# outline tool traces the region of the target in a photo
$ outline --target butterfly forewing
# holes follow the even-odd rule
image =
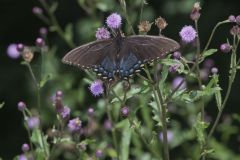
[[[109,54],[113,47],[112,39],[107,39],[109,40],[104,40],[96,41],[83,45],[72,50],[63,57],[62,61],[65,63],[75,66],[85,68],[90,68],[93,66],[98,65],[102,62],[103,58],[107,56],[107,54]]]
[[[156,59],[162,58],[167,54],[176,50],[179,48],[179,44],[175,41],[171,39],[161,36],[131,36],[127,37],[124,37],[122,41],[122,47],[119,53],[120,61],[119,65],[120,71],[120,76],[121,78],[125,78],[131,75],[136,72],[140,71],[140,69],[143,65],[143,64]]]
[[[167,54],[176,50],[179,48],[179,44],[175,41],[171,39],[161,36],[152,36],[144,35],[142,36],[130,36],[126,38],[126,40],[129,45],[131,49],[130,50],[137,52],[136,54],[140,56],[141,58],[141,60],[145,60],[145,61],[163,57]]]

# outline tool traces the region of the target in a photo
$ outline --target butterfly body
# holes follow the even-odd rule
[[[179,48],[179,44],[173,40],[162,36],[147,36],[149,35],[141,36],[143,35],[123,37],[120,33],[116,37],[104,40],[98,40],[81,46],[71,51],[61,60],[65,63],[82,68],[93,69],[102,79],[106,79],[111,80],[118,78],[119,79],[126,79],[130,77],[141,70],[145,63],[150,62],[157,59],[162,58],[167,54],[176,50]]]

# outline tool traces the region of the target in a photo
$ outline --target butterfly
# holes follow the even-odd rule
[[[152,62],[152,61],[164,58],[168,53],[173,52],[179,49],[179,44],[175,41],[169,38],[162,36],[140,35],[124,36],[120,33],[115,36],[115,37],[107,39],[102,40],[98,40],[82,45],[72,50],[63,57],[62,62],[71,65],[78,67],[82,69],[93,69],[101,79],[111,81],[115,79],[127,79],[135,74],[135,73],[140,72],[144,64]]]

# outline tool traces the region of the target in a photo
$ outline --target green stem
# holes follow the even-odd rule
[[[31,65],[27,62],[26,65],[27,63],[27,68],[28,68],[33,79],[34,83],[36,87],[37,93],[37,105],[39,113],[40,113],[41,109],[41,104],[40,99],[41,101],[40,92],[40,86],[36,78],[36,77],[33,72]],[[44,138],[43,136],[41,123],[40,122],[40,126],[39,126],[41,131],[41,135],[40,133],[41,137],[40,135],[41,143],[42,143],[45,156],[45,159],[48,159],[48,154],[45,143],[44,142]]]
[[[156,90],[156,93],[154,93],[155,98],[157,103],[157,105],[160,115],[162,121],[163,135],[163,150],[164,154],[163,158],[164,160],[168,160],[170,159],[169,156],[168,137],[167,139],[167,129],[166,112],[166,104],[165,106],[164,102],[159,86],[156,86],[152,89]]]
[[[146,139],[141,132],[141,130],[137,127],[134,128],[135,133],[137,133],[137,134],[141,139],[144,144],[149,151],[150,152],[155,156],[160,159],[161,158],[159,154],[156,150],[152,148],[150,144],[148,143]],[[128,118],[129,122],[133,127],[134,125],[134,123],[131,118]]]
[[[144,0],[141,0],[141,4],[140,17],[139,23],[141,23],[142,19],[143,12]]]
[[[226,21],[218,22],[212,31],[207,43],[203,51],[204,52],[207,50],[212,40],[214,34],[217,28],[223,24],[228,23],[230,22],[228,20],[224,20]]]
[[[119,160],[119,151],[118,147],[117,142],[116,132],[113,120],[111,113],[111,111],[109,107],[109,101],[107,97],[107,96],[103,99],[105,99],[105,103],[106,105],[108,118],[112,124],[113,126],[113,127],[111,130],[114,146],[114,147],[116,150],[117,156],[117,160]]]
[[[61,38],[65,41],[70,48],[74,48],[75,46],[75,45],[71,39],[67,39],[65,35],[63,30],[61,28],[56,18],[52,12],[51,13],[50,8],[46,2],[47,1],[40,0],[39,1],[45,10],[46,10],[52,24],[52,26],[54,26],[56,30],[56,31]]]
[[[239,58],[238,62],[233,65],[232,64],[229,66],[233,66],[230,69],[230,74],[228,86],[227,90],[226,95],[220,108],[220,111],[219,111],[212,127],[210,130],[210,131],[207,137],[208,137],[208,139],[211,137],[215,130],[217,125],[218,125],[220,119],[227,102],[228,99],[230,95],[233,83],[236,75],[237,70],[237,66],[239,62],[240,64],[240,60]],[[236,52],[237,45],[233,50],[232,54],[235,54],[234,57],[235,59],[233,61],[237,62],[236,61]]]
[[[127,13],[126,4],[125,0],[119,0],[119,1],[124,13],[124,15],[131,30],[132,34],[136,35],[134,34],[136,34],[134,30],[131,22]]]
[[[160,115],[159,116],[162,122],[163,136],[163,160],[169,160],[169,150],[168,146],[167,131],[166,113],[166,105],[164,103],[163,97],[160,90],[158,83],[154,84],[151,84],[151,87],[153,91],[155,100],[156,100],[158,109]],[[149,80],[149,81],[153,81],[151,77],[150,73],[146,65],[145,66],[145,71]]]

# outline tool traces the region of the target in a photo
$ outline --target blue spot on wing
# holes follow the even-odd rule
[[[128,54],[128,55],[123,57],[120,61],[119,67],[120,69],[120,76],[123,77],[127,77],[133,73],[136,69],[140,68],[140,64],[138,62],[138,58],[132,53]]]

